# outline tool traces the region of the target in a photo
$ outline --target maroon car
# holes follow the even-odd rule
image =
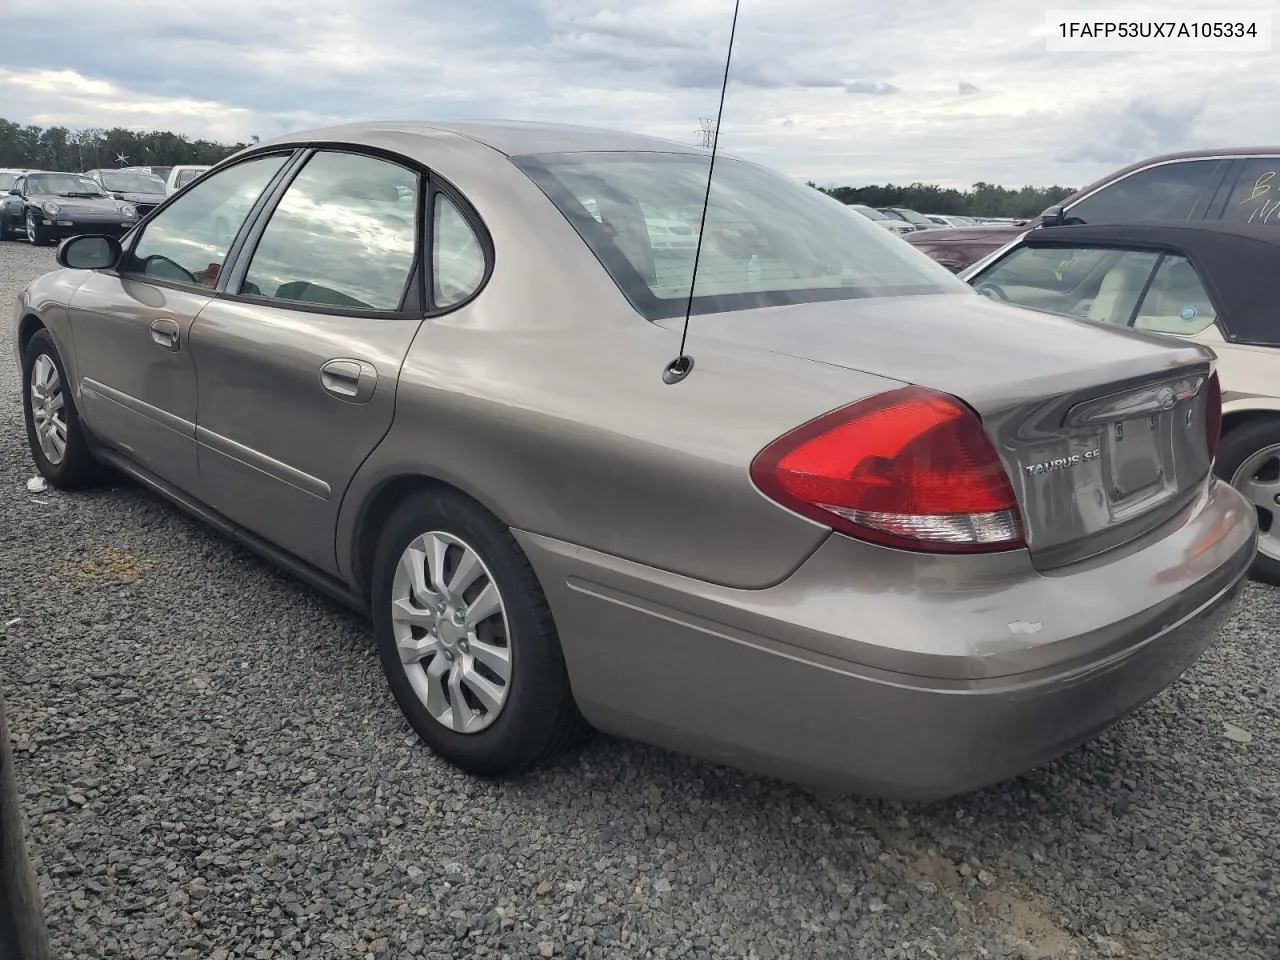
[[[961,270],[1010,242],[1029,229],[1066,224],[1121,222],[1132,223],[1153,220],[1222,220],[1230,222],[1280,222],[1280,182],[1275,182],[1280,166],[1280,147],[1185,151],[1161,155],[1132,164],[1085,187],[1023,225],[994,224],[963,228],[939,228],[908,233],[904,239],[953,271]]]

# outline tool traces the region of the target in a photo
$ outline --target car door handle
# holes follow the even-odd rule
[[[336,359],[326,362],[320,369],[320,378],[323,388],[332,395],[347,402],[360,403],[367,402],[373,395],[377,382],[377,371],[371,364],[364,361],[351,359]]]
[[[180,347],[180,328],[176,321],[168,318],[162,318],[154,321],[150,327],[152,341],[170,351],[177,351]]]

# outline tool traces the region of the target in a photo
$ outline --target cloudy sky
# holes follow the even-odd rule
[[[696,143],[699,117],[715,116],[733,0],[293,0],[127,0],[0,0],[0,118],[43,125],[140,127],[234,141],[350,119],[510,118],[567,121],[617,127]],[[743,0],[720,147],[822,184],[928,181],[963,187],[981,179],[1006,185],[1081,185],[1127,162],[1173,148],[1280,143],[1276,53],[1048,53],[1045,48],[1045,5],[1016,0]],[[1088,5],[1057,0],[1055,8],[1149,9],[1156,5],[1117,0]],[[1183,5],[1161,0],[1163,9],[1230,10],[1251,4],[1208,0]]]

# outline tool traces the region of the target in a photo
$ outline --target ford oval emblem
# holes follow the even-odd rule
[[[1177,399],[1175,392],[1171,387],[1166,386],[1161,388],[1158,394],[1158,402],[1162,410],[1170,410],[1176,405]]]

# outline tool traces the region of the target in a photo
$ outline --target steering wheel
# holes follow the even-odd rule
[[[992,299],[1008,302],[1009,297],[998,284],[991,282],[985,282],[976,287],[977,292]]]

